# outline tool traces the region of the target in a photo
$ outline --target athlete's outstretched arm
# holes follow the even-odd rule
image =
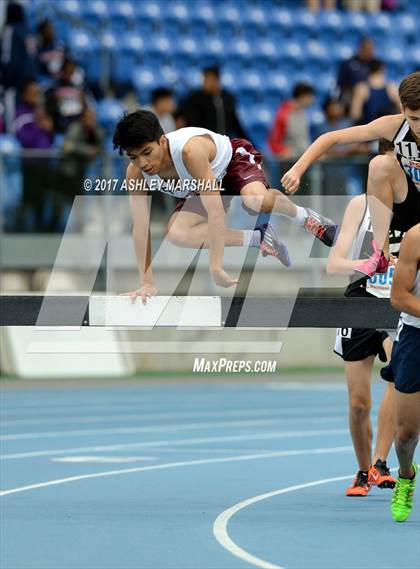
[[[200,193],[202,203],[207,212],[208,220],[208,233],[210,264],[209,268],[214,282],[220,286],[229,287],[239,282],[231,278],[223,268],[223,261],[225,238],[225,213],[219,191],[208,191],[208,190]],[[195,139],[191,139],[185,146],[183,150],[183,160],[186,167],[195,180],[204,182],[204,187],[217,187],[217,182],[211,169],[210,162],[210,158],[207,153],[200,140]]]
[[[149,194],[147,190],[142,191],[137,191],[130,194],[130,209],[133,221],[133,239],[138,268],[140,276],[140,288],[130,293],[133,302],[138,295],[142,298],[143,303],[146,303],[147,299],[157,294],[151,263],[151,242],[150,225]],[[127,186],[131,180],[145,180],[137,168],[130,164],[127,169]]]
[[[404,237],[401,245],[398,262],[394,274],[391,295],[391,304],[398,310],[420,318],[420,298],[416,297],[412,291],[417,272],[420,265],[420,223],[409,230]]]
[[[334,146],[338,144],[347,144],[367,142],[381,138],[392,140],[396,133],[404,118],[402,115],[392,115],[379,118],[366,125],[357,126],[331,132],[321,135],[304,153],[289,171],[283,175],[281,182],[287,194],[294,194],[298,189],[301,177],[310,165],[326,153]]]
[[[345,211],[337,240],[329,256],[326,270],[328,274],[336,274],[349,275],[353,274],[356,266],[362,262],[361,260],[354,260],[347,258],[350,252],[357,235],[359,226],[362,220],[366,202],[366,198],[363,194],[352,199],[348,204]]]

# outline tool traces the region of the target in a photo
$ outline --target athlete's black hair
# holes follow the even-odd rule
[[[297,99],[303,96],[308,95],[314,95],[315,92],[313,87],[311,85],[301,82],[303,83],[297,83],[294,87],[292,93],[292,98]]]
[[[368,70],[369,74],[377,73],[377,72],[385,69],[385,65],[384,62],[378,59],[372,59],[368,64]]]
[[[153,90],[151,94],[151,102],[153,105],[159,100],[165,98],[172,97],[174,92],[170,89],[165,87],[161,87]]]
[[[113,138],[114,149],[118,149],[121,156],[124,150],[140,147],[146,143],[158,141],[164,133],[157,117],[153,112],[146,110],[137,110],[130,113],[125,113],[116,126]]]

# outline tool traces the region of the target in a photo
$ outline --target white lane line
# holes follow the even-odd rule
[[[86,451],[89,452],[132,449],[149,448],[168,446],[185,446],[210,443],[243,441],[270,440],[285,438],[314,437],[329,435],[348,435],[348,428],[340,429],[309,430],[291,431],[271,431],[263,433],[236,435],[214,437],[204,437],[181,439],[171,439],[154,441],[139,443],[132,443],[71,448],[8,454],[0,456],[0,460],[7,460],[77,453]]]
[[[62,415],[56,418],[42,419],[8,419],[2,418],[1,422],[3,427],[19,426],[28,426],[58,424],[62,425],[63,423],[90,424],[105,422],[114,422],[123,421],[174,418],[209,417],[250,416],[257,416],[280,415],[276,418],[287,420],[282,415],[286,415],[293,414],[300,411],[303,416],[302,407],[284,409],[278,408],[240,409],[217,411],[202,411],[186,412],[182,411],[163,413],[145,413],[114,415],[111,413],[108,415],[93,415],[89,416],[72,414],[67,417]],[[327,407],[317,407],[313,409],[318,413],[330,412],[337,408]],[[318,418],[312,416],[314,421]],[[302,416],[299,420],[303,420]]]
[[[354,478],[354,474],[349,475],[322,479],[288,487],[263,494],[253,497],[236,504],[222,512],[216,519],[213,525],[213,533],[219,544],[233,555],[245,561],[262,569],[284,569],[284,567],[277,565],[255,556],[237,545],[230,537],[227,530],[228,523],[234,515],[243,509],[258,502],[280,495],[300,490],[333,482],[346,480]],[[390,470],[396,471],[397,467]]]
[[[231,428],[249,428],[271,426],[281,423],[281,419],[261,419],[263,420],[223,421],[218,421],[191,423],[184,423],[143,427],[110,428],[104,429],[71,430],[61,431],[48,431],[17,433],[9,434],[0,436],[0,441],[41,439],[50,438],[59,438],[81,436],[103,436],[125,434],[152,433],[157,432],[173,432],[193,430]]]
[[[143,456],[110,456],[96,455],[94,456],[84,455],[82,456],[66,456],[57,458],[53,458],[52,461],[62,463],[96,463],[100,464],[117,463],[124,463],[141,462],[157,460],[157,457]]]
[[[37,489],[65,484],[82,480],[120,475],[147,471],[171,469],[189,466],[237,462],[264,459],[312,454],[325,454],[345,452],[352,452],[352,446],[343,446],[339,447],[331,447],[312,449],[303,449],[262,453],[228,457],[215,458],[165,463],[156,465],[109,471],[80,475],[66,478],[52,480],[25,486],[0,491],[0,497]]]

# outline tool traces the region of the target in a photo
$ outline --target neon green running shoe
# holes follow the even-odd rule
[[[417,465],[413,463],[413,467],[415,474],[413,480],[398,477],[393,494],[391,504],[391,512],[395,521],[400,522],[406,521],[410,514],[413,506],[413,498],[416,485],[417,472],[418,470]]]

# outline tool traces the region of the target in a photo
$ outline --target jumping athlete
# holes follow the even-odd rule
[[[310,165],[337,144],[344,144],[366,142],[382,138],[393,142],[396,160],[391,156],[384,155],[375,157],[370,164],[367,189],[374,236],[373,253],[369,259],[360,263],[356,269],[369,277],[378,272],[386,272],[387,262],[382,250],[386,241],[392,218],[394,228],[405,232],[420,221],[420,70],[407,76],[398,87],[401,106],[401,114],[386,116],[377,119],[368,124],[330,132],[319,137],[304,153],[296,163],[283,177],[281,182],[287,194],[292,194],[297,191],[301,177]]]
[[[399,474],[394,491],[391,504],[391,512],[395,521],[404,522],[409,516],[412,510],[414,493],[418,468],[414,461],[414,455],[420,432],[420,223],[406,233],[401,245],[399,260],[395,271],[391,297],[393,307],[402,311],[398,335],[394,344],[390,365],[381,372],[384,379],[395,381],[395,390],[397,425],[395,447],[399,463]]]
[[[349,425],[359,469],[352,483],[346,490],[346,496],[366,496],[373,485],[382,488],[394,488],[395,480],[391,475],[386,461],[395,433],[395,412],[394,389],[392,384],[388,384],[378,411],[378,424],[375,450],[372,458],[372,427],[370,418],[371,406],[371,384],[373,364],[376,356],[385,363],[391,356],[392,342],[386,331],[373,329],[339,328],[337,332],[334,350],[344,360],[349,399]],[[369,279],[354,270],[363,260],[372,255],[372,227],[366,195],[359,195],[351,200],[346,209],[338,238],[329,258],[327,269],[328,274],[342,274],[350,276],[350,283],[345,291],[345,297],[390,297],[394,265],[390,264],[386,273]],[[389,247],[392,259],[397,257],[402,236],[401,232],[391,231],[389,238]],[[379,146],[382,154],[390,144],[385,141]],[[348,258],[351,250],[351,259]]]
[[[148,196],[149,191],[158,190],[181,199],[168,222],[167,237],[174,243],[182,247],[209,248],[210,256],[210,271],[215,283],[228,288],[236,283],[223,268],[223,251],[225,246],[247,246],[258,247],[263,255],[271,255],[277,258],[286,266],[291,265],[288,252],[271,223],[260,225],[254,230],[234,230],[225,227],[225,214],[234,196],[240,196],[244,208],[254,215],[260,212],[278,213],[287,217],[314,235],[328,246],[332,246],[338,228],[334,222],[309,209],[296,206],[279,190],[270,188],[262,168],[262,156],[246,139],[233,139],[202,128],[187,127],[164,135],[156,116],[151,111],[139,110],[124,116],[117,125],[113,139],[114,147],[126,152],[131,161],[126,172],[127,184],[141,182],[145,184],[142,190],[131,194],[130,203],[134,223],[133,234],[141,281],[141,288],[132,293],[132,298],[141,297],[143,301],[157,293],[151,266]],[[222,192],[216,186],[217,182],[222,185]]]

